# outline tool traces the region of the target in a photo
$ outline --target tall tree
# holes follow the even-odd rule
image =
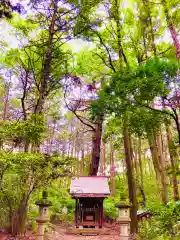
[[[176,50],[176,55],[179,60],[180,58],[180,42],[177,30],[176,29],[177,25],[179,24],[177,20],[176,16],[178,16],[177,12],[178,14],[179,3],[176,1],[161,0],[161,1],[163,8],[167,24],[169,31],[171,35],[171,37],[173,41],[174,46]]]

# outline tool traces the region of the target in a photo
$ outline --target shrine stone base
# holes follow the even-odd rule
[[[106,229],[94,228],[77,228],[73,227],[75,228],[70,228],[66,230],[67,235],[68,234],[87,235],[87,236],[90,235],[110,235],[110,231]]]

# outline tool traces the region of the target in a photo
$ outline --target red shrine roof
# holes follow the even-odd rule
[[[104,176],[95,176],[91,177],[80,177],[71,180],[70,192],[71,196],[76,198],[81,197],[105,197],[109,195],[110,193],[108,182],[108,178]]]

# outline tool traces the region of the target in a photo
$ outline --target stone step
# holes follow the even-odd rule
[[[91,236],[98,235],[109,235],[110,233],[111,232],[107,229],[97,229],[93,228],[95,229],[89,228],[84,229],[78,228],[70,228],[66,230],[66,233],[69,234],[74,234],[89,235],[87,236],[93,235]]]

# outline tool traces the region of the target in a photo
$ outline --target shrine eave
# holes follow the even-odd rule
[[[105,198],[109,196],[109,194],[94,194],[90,193],[89,195],[89,193],[85,194],[79,193],[75,193],[77,194],[71,194],[72,198]]]

